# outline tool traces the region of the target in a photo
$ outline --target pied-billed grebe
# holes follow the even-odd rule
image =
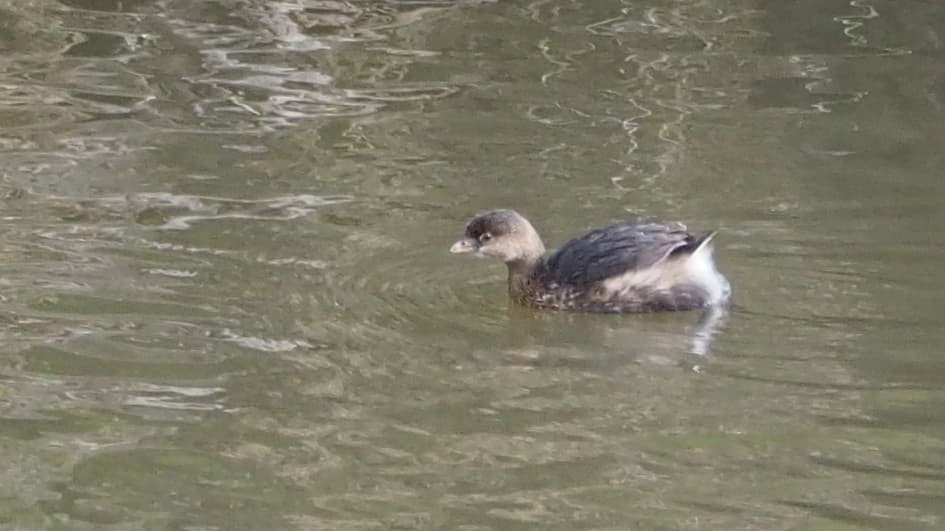
[[[727,300],[730,292],[729,282],[717,271],[713,260],[711,242],[714,232],[701,237],[693,237],[682,223],[622,223],[595,230],[568,242],[556,252],[546,257],[542,240],[529,221],[513,210],[494,210],[474,218],[467,224],[464,237],[452,245],[450,253],[474,253],[478,256],[499,258],[507,264],[509,292],[512,299],[523,305],[544,309],[613,313],[688,310],[721,304]]]

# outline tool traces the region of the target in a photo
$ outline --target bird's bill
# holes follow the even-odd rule
[[[451,254],[459,254],[472,253],[478,250],[477,242],[471,238],[462,238],[454,243],[449,250]]]

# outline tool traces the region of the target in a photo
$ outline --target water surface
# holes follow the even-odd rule
[[[0,524],[13,529],[740,529],[933,530],[945,527],[945,397],[942,179],[945,87],[944,8],[933,2],[825,1],[790,2],[648,1],[423,2],[62,0],[29,3],[0,0],[0,457]],[[450,257],[446,250],[471,214],[500,205],[527,213],[552,248],[587,228],[637,216],[680,219],[697,231],[719,228],[717,259],[735,288],[735,303],[717,322],[695,314],[630,316],[541,314],[507,305],[502,265]]]

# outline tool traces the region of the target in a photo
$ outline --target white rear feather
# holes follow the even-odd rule
[[[675,286],[687,284],[698,286],[705,290],[708,295],[706,304],[715,305],[723,302],[730,296],[730,284],[717,270],[713,257],[713,248],[711,241],[717,233],[713,232],[702,241],[697,249],[687,256],[676,259],[671,258],[662,260],[650,267],[640,270],[629,271],[620,275],[602,281],[603,291],[600,295],[605,299],[626,295],[631,291],[642,286],[657,290],[668,290]]]

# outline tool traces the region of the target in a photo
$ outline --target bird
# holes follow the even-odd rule
[[[636,313],[691,310],[722,305],[730,299],[731,288],[727,279],[717,270],[713,256],[714,231],[698,237],[690,234],[684,224],[677,222],[624,222],[593,230],[569,241],[549,255],[538,233],[527,219],[512,209],[497,209],[476,216],[466,224],[463,236],[449,248],[452,254],[466,254],[502,260],[508,268],[508,293],[513,302],[537,309],[600,313]]]

